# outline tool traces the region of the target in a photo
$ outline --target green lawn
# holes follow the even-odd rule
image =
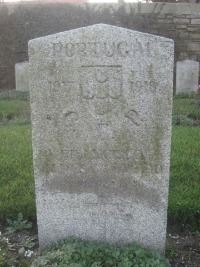
[[[200,93],[197,93],[193,95],[186,95],[186,94],[174,96],[173,107],[173,115],[175,116],[179,115],[188,117],[196,120],[200,120]]]
[[[185,221],[192,223],[196,217],[196,219],[200,219],[200,127],[194,127],[174,126],[172,133],[172,148],[171,159],[170,180],[169,203],[168,214],[170,219]]]
[[[29,122],[30,118],[29,106],[27,99],[21,94],[6,99],[0,95],[0,114],[4,114],[4,117],[13,112],[14,116],[9,121],[0,125],[0,214],[0,219],[2,223],[6,217],[12,218],[16,218],[18,213],[21,212],[32,221],[36,219],[35,206],[34,185],[32,159],[31,136],[31,127]],[[200,141],[200,127],[178,126],[174,125],[172,135],[171,173],[170,178],[169,203],[168,216],[171,221],[184,221],[190,223],[200,220]],[[199,109],[193,104],[196,98],[191,98],[174,97],[174,115],[186,115],[192,112],[193,107],[199,119]],[[21,118],[29,118],[24,122]]]
[[[14,125],[8,125],[6,126],[1,126],[0,129],[0,194],[0,219],[4,221],[6,217],[10,217],[15,218],[20,211],[27,217],[34,219],[35,217],[35,201],[34,192],[33,171],[32,158],[31,135],[31,129],[30,125],[24,125],[20,126]]]
[[[21,115],[25,115],[25,113],[28,108],[28,103],[26,101],[20,100],[1,100],[0,103],[0,120],[7,119],[13,119],[15,117],[19,117]]]

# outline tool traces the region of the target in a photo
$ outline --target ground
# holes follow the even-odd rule
[[[170,261],[172,267],[200,267],[200,232],[197,231],[185,230],[187,228],[184,224],[168,225],[167,244],[167,251],[166,256]],[[10,252],[12,256],[8,259],[14,258],[12,260],[12,267],[29,266],[30,259],[32,259],[40,255],[38,247],[38,239],[37,235],[36,230],[32,231],[24,231],[4,236],[4,234],[0,237],[7,242]],[[2,267],[6,267],[10,265],[0,265]],[[26,266],[25,262],[28,264]],[[20,255],[19,250],[21,253]]]
[[[182,224],[177,224],[175,225],[169,225],[168,230],[168,255],[167,255],[170,260],[172,267],[200,267],[200,231],[184,230],[188,227]]]

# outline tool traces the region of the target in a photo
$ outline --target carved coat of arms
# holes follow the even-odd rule
[[[121,66],[81,66],[81,86],[83,98],[87,99],[90,105],[91,109],[93,109],[95,113],[99,115],[103,115],[111,111],[112,109],[113,102],[122,96],[122,70]]]

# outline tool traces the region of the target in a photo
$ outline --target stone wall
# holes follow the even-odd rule
[[[175,61],[186,59],[190,59],[200,61],[200,4],[178,3],[139,3],[99,4],[94,4],[44,3],[34,2],[28,3],[23,2],[14,4],[6,4],[0,3],[0,90],[15,89],[15,82],[14,67],[15,63],[28,60],[27,48],[29,40],[34,38],[93,24],[100,23],[105,23],[144,32],[171,38],[175,41]]]

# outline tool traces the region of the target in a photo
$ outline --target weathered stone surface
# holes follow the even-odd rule
[[[180,39],[187,39],[189,35],[189,33],[185,30],[181,31],[179,31],[178,35]]]
[[[175,49],[176,50],[182,52],[186,51],[187,50],[187,46],[186,45],[182,45],[178,46],[178,44]]]
[[[182,61],[178,61],[176,64],[176,93],[189,93],[195,91],[197,91],[198,87],[199,67],[199,62],[191,60],[184,60]]]
[[[16,90],[19,91],[29,91],[29,62],[23,62],[19,63],[16,63],[15,66],[15,74]]]
[[[176,28],[179,29],[184,29],[188,27],[185,25],[176,25]]]
[[[187,27],[187,30],[190,32],[198,32],[199,30],[199,28],[198,27],[194,27],[194,24],[193,26]]]
[[[160,23],[165,23],[169,24],[172,23],[172,19],[170,18],[166,18],[164,19],[158,19],[157,22]]]
[[[185,52],[180,52],[179,54],[179,58],[178,56],[179,61],[180,61],[184,60],[187,56],[187,53]]]
[[[173,22],[177,24],[189,24],[190,23],[190,19],[180,18],[173,18]]]
[[[200,34],[198,33],[190,33],[189,35],[190,39],[195,39],[200,40]]]
[[[191,22],[191,24],[200,24],[200,19],[192,19]]]
[[[33,149],[37,207],[37,215],[40,245],[41,249],[51,243],[68,236],[75,235],[84,239],[104,241],[121,244],[137,241],[148,247],[164,250],[166,229],[171,127],[172,83],[173,69],[173,40],[146,34],[108,25],[98,24],[36,39],[29,41],[30,83],[33,136]]]
[[[196,52],[200,51],[200,46],[199,42],[189,42],[187,45],[187,50],[192,52]]]

